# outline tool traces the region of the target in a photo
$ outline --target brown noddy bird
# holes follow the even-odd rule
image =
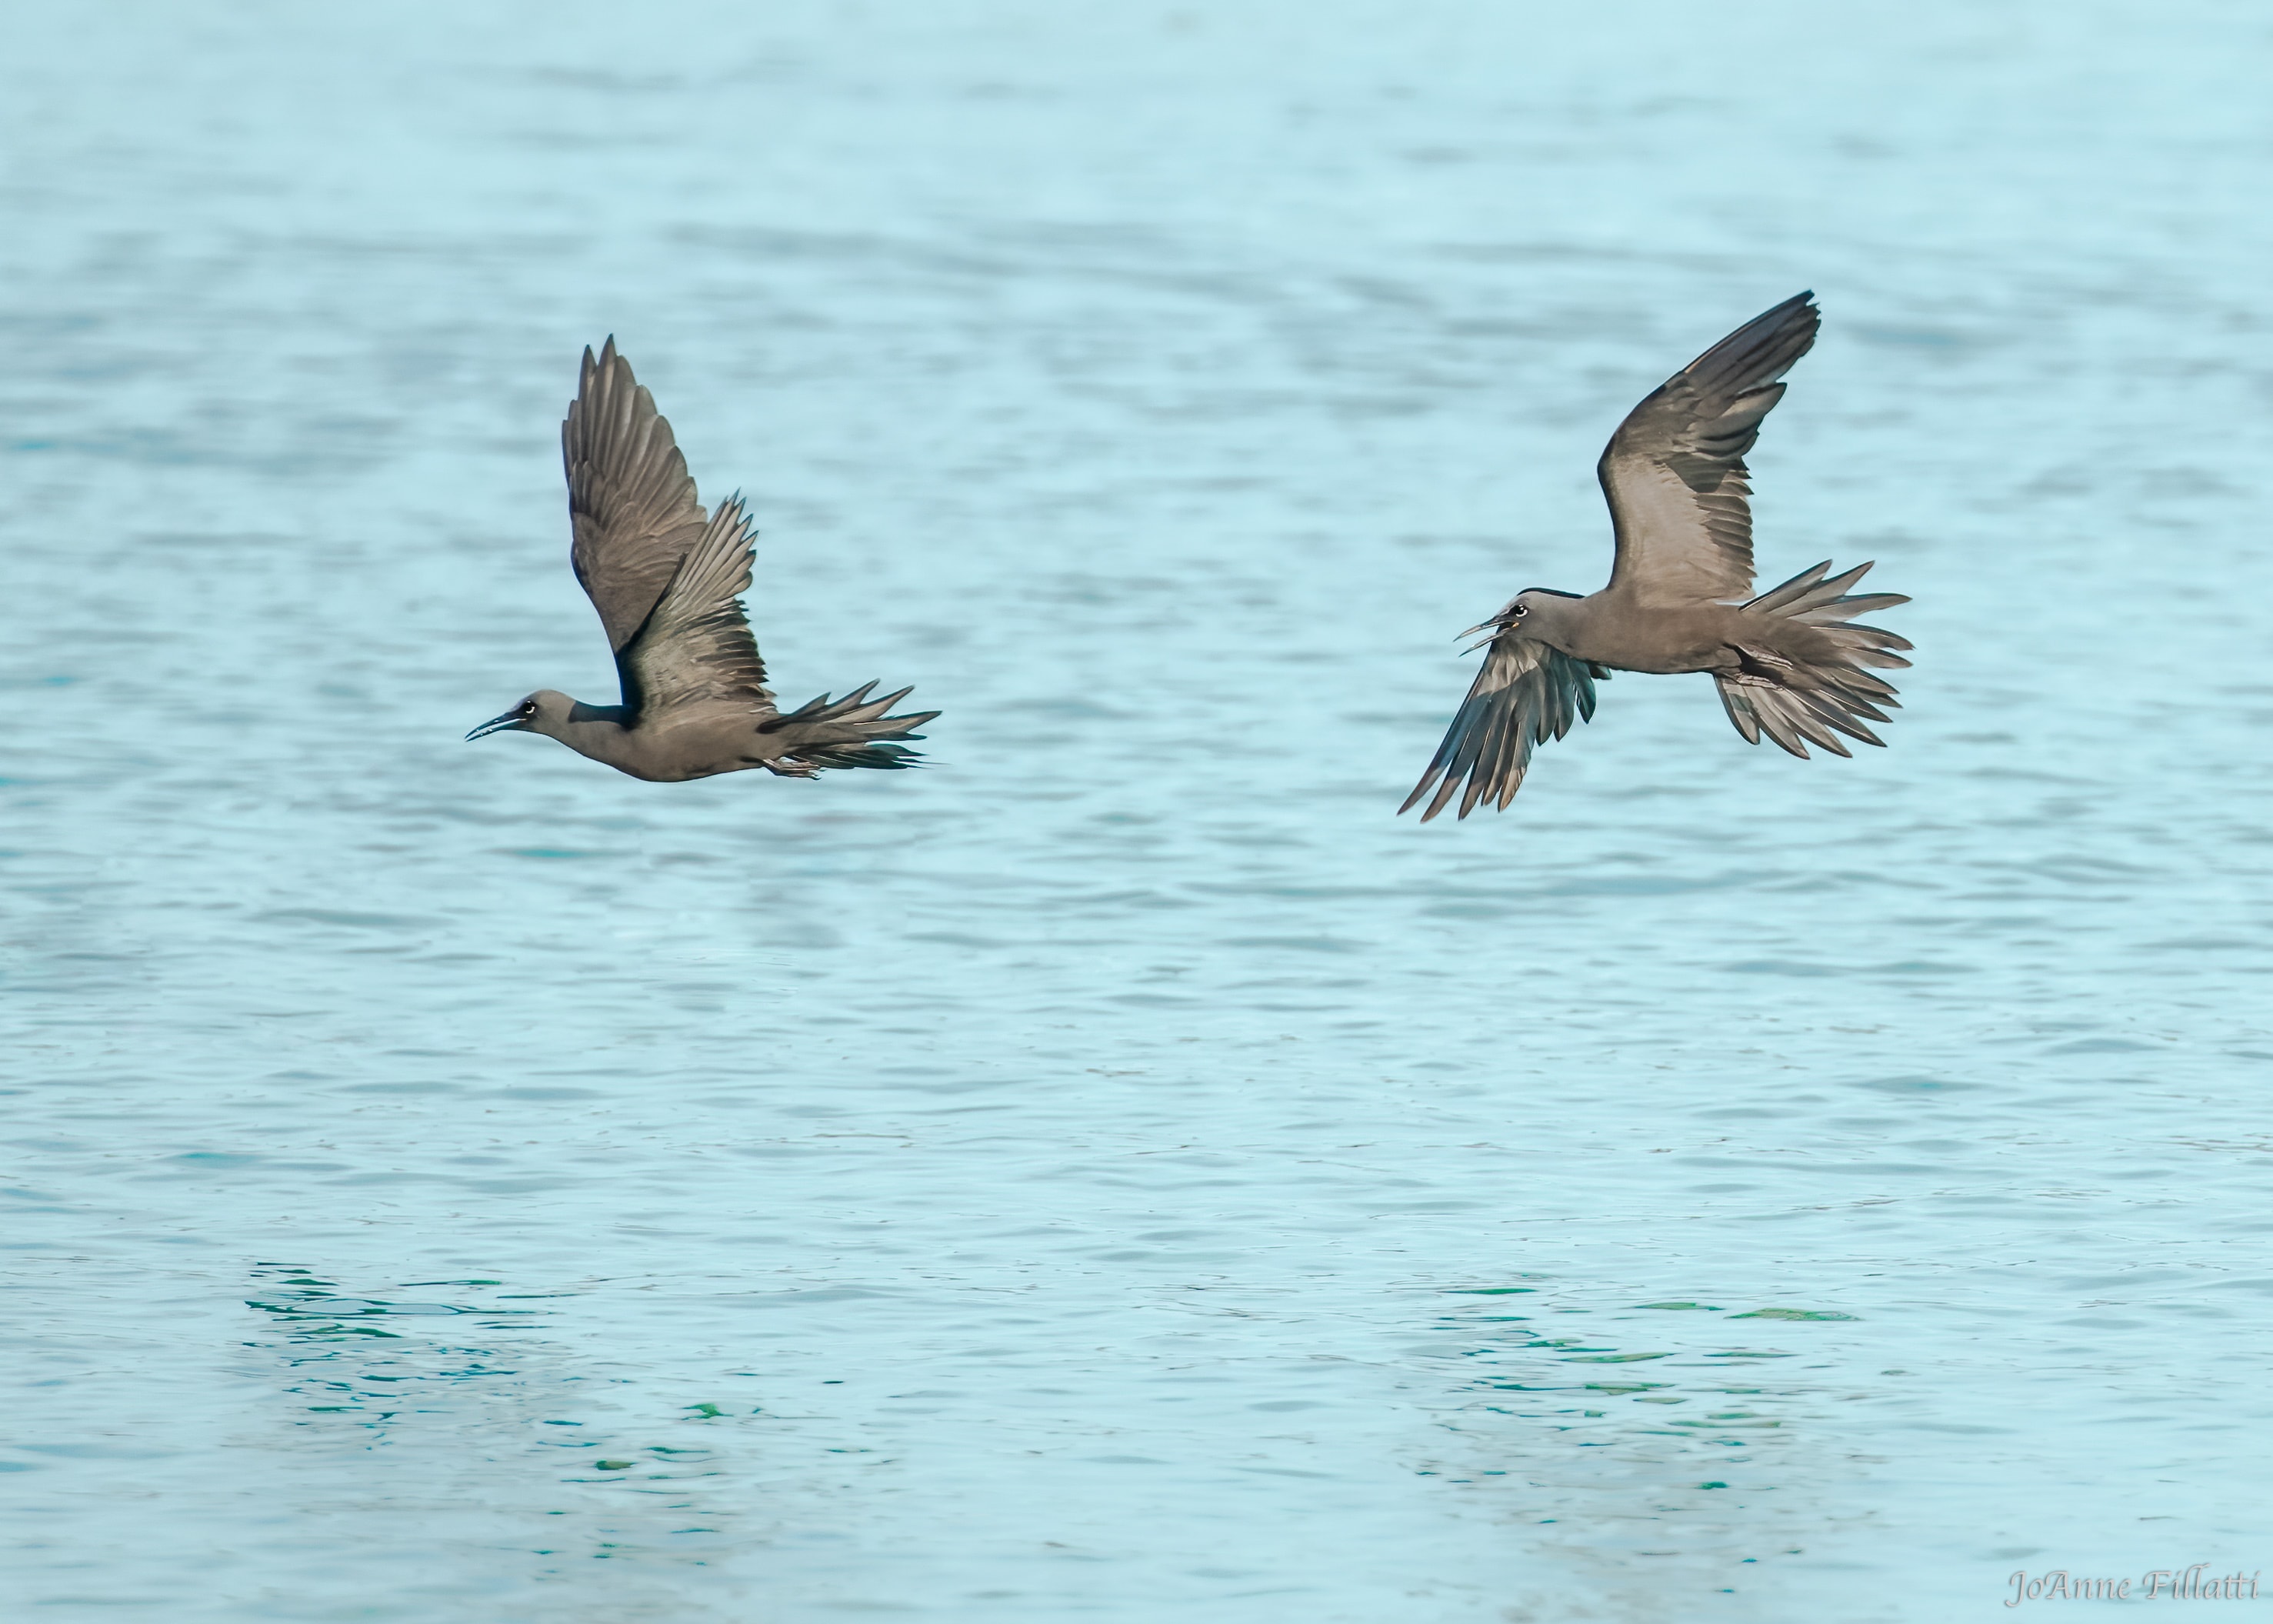
[[[573,529],[572,566],[609,635],[620,679],[621,703],[590,706],[554,690],[540,690],[467,734],[469,740],[510,729],[542,733],[641,780],[676,782],[760,766],[780,777],[812,778],[830,768],[905,769],[919,756],[899,743],[939,712],[887,715],[910,688],[872,701],[873,681],[835,701],[824,695],[785,714],[776,705],[739,597],[752,585],[754,532],[738,493],[707,515],[671,428],[610,337],[596,360],[589,348],[561,433]]]
[[[1520,786],[1533,748],[1594,714],[1594,682],[1618,670],[1658,673],[1710,672],[1731,722],[1749,743],[1765,737],[1803,759],[1811,742],[1846,757],[1840,735],[1881,746],[1865,722],[1887,722],[1896,690],[1864,667],[1907,667],[1908,640],[1851,618],[1910,601],[1897,593],[1846,594],[1872,566],[1869,561],[1833,577],[1827,560],[1754,598],[1748,476],[1743,458],[1787,387],[1778,380],[1812,346],[1820,318],[1811,293],[1803,292],[1737,329],[1643,400],[1619,425],[1597,465],[1615,529],[1615,561],[1608,585],[1589,596],[1528,588],[1469,634],[1491,630],[1483,667],[1402,813],[1437,787],[1422,821],[1435,817],[1459,792],[1460,818],[1487,800],[1504,809]]]

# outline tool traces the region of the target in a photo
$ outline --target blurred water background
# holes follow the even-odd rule
[[[0,678],[6,681],[4,1567],[21,1618],[221,1620],[1936,1620],[2001,1617],[2011,1571],[2273,1567],[2269,1416],[2268,594],[2273,21],[2243,4],[1614,4],[815,3],[753,5],[10,6],[0,202]],[[1806,286],[1827,322],[1755,456],[1761,579],[1872,557],[1919,651],[1887,751],[1804,763],[1741,744],[1703,679],[1620,678],[1503,816],[1393,818],[1469,677],[1450,638],[1530,583],[1591,590],[1609,564],[1593,457],[1629,405],[1729,327]],[[764,527],[752,616],[786,702],[879,676],[943,709],[925,773],[641,785],[534,738],[459,739],[535,686],[612,698],[605,644],[570,575],[556,434],[581,347],[614,332],[676,425],[708,500],[740,487]]]

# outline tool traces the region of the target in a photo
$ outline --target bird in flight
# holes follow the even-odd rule
[[[754,533],[738,493],[707,515],[671,430],[610,337],[597,358],[585,349],[578,392],[561,430],[573,530],[572,564],[609,637],[620,678],[620,703],[592,706],[545,688],[468,733],[469,740],[503,731],[537,732],[636,778],[671,783],[758,767],[781,777],[812,778],[826,768],[906,769],[919,757],[900,743],[940,712],[887,715],[910,688],[872,700],[873,681],[834,701],[825,695],[791,712],[778,709],[739,597],[752,586]]]
[[[1615,560],[1608,585],[1589,596],[1528,588],[1469,634],[1490,632],[1483,666],[1402,813],[1434,792],[1421,821],[1433,819],[1459,794],[1460,818],[1485,801],[1504,809],[1521,785],[1534,745],[1561,737],[1594,710],[1594,682],[1618,670],[1654,673],[1711,673],[1730,721],[1749,743],[1764,737],[1804,759],[1810,742],[1846,757],[1839,735],[1880,746],[1866,723],[1887,721],[1896,690],[1865,667],[1907,667],[1908,640],[1852,618],[1910,601],[1896,593],[1848,594],[1872,563],[1833,576],[1827,560],[1755,598],[1746,454],[1786,387],[1780,379],[1812,345],[1820,319],[1811,293],[1802,292],[1737,329],[1640,402],[1614,433],[1596,469],[1614,522]]]

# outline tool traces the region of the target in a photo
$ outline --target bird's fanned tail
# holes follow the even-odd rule
[[[867,698],[876,685],[873,680],[836,700],[823,694],[794,711],[769,718],[756,730],[787,745],[786,757],[812,770],[856,768],[900,770],[920,764],[920,754],[892,741],[921,739],[914,730],[941,713],[934,711],[893,716],[886,714],[912,690],[909,687],[876,699]]]
[[[1737,645],[1738,668],[1715,673],[1716,686],[1731,723],[1750,743],[1765,736],[1788,752],[1805,759],[1811,742],[1844,757],[1851,754],[1838,735],[1883,746],[1866,723],[1889,721],[1887,710],[1899,708],[1894,688],[1863,667],[1902,668],[1911,664],[1897,651],[1913,647],[1908,640],[1879,628],[1849,624],[1856,615],[1908,603],[1908,597],[1888,593],[1845,595],[1873,565],[1868,562],[1833,577],[1827,560],[1744,605],[1744,614],[1762,617],[1758,635]]]
[[[1467,782],[1457,816],[1465,819],[1481,801],[1493,801],[1504,811],[1521,785],[1534,745],[1564,736],[1575,721],[1591,719],[1595,703],[1594,680],[1609,678],[1609,671],[1505,629],[1491,642],[1482,668],[1419,783],[1399,810],[1408,810],[1437,785],[1437,793],[1421,818],[1424,823],[1437,816]]]

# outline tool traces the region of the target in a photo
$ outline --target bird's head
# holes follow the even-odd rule
[[[566,719],[574,703],[563,694],[551,690],[540,690],[531,694],[514,708],[471,730],[466,737],[469,741],[502,731],[527,731],[551,733]]]
[[[1464,633],[1463,636],[1489,632],[1493,637],[1510,632],[1551,641],[1553,629],[1562,623],[1571,605],[1579,600],[1579,595],[1551,589],[1533,588],[1519,592],[1492,618]]]

